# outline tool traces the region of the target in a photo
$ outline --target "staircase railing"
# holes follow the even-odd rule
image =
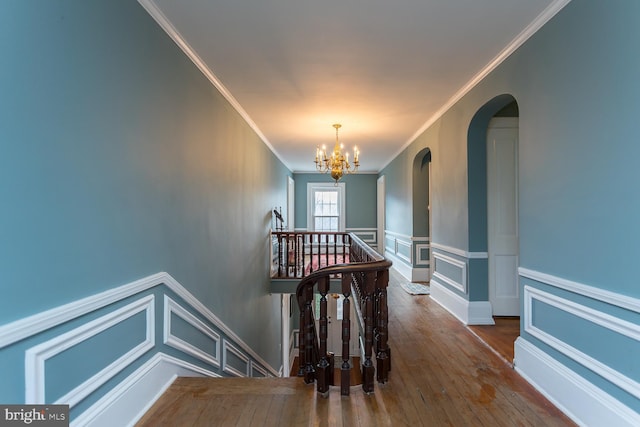
[[[318,269],[329,265],[340,264],[349,262],[349,254],[351,242],[351,234],[344,232],[307,232],[277,231],[272,233],[273,255],[273,276],[279,278],[303,278]]]
[[[333,384],[333,355],[327,352],[328,325],[327,308],[327,296],[330,290],[331,277],[340,277],[343,300],[343,318],[341,326],[342,349],[341,360],[341,395],[348,395],[350,387],[350,341],[353,334],[357,340],[362,335],[363,350],[362,375],[362,385],[365,392],[370,393],[374,392],[374,373],[378,382],[386,383],[391,366],[391,353],[388,343],[388,322],[387,289],[391,262],[380,255],[354,235],[349,233],[349,262],[320,268],[302,279],[295,290],[300,312],[299,374],[308,384],[316,380],[318,393],[326,395]],[[352,334],[350,316],[352,299],[358,318],[358,333]],[[316,330],[314,311],[314,294],[317,290],[320,296],[318,330]],[[372,359],[374,354],[377,363],[375,367]]]

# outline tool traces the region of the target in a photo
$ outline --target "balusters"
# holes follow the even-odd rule
[[[314,358],[313,356],[315,340],[315,320],[313,316],[312,304],[313,300],[313,288],[309,286],[304,290],[305,294],[304,301],[305,301],[304,308],[303,322],[301,327],[304,326],[304,338],[305,342],[304,347],[304,360],[305,364],[304,375],[304,379],[305,383],[310,383],[314,381],[316,376],[315,368],[313,362]]]
[[[387,298],[388,270],[384,270],[377,273],[376,286],[376,315],[377,319],[376,326],[376,344],[377,352],[376,356],[377,362],[376,377],[378,382],[383,383],[388,382],[388,373],[390,370],[390,352],[387,341],[388,337],[388,313]]]
[[[363,390],[367,393],[373,392],[374,381],[373,380],[375,368],[371,359],[372,355],[373,342],[374,316],[374,306],[373,308],[374,301],[373,296],[375,288],[375,272],[366,272],[364,282],[364,309],[363,311],[365,335],[364,340],[364,356],[365,358],[362,369],[363,385]]]
[[[330,383],[329,376],[333,374],[330,370],[330,366],[327,354],[328,325],[327,310],[327,294],[329,290],[329,277],[325,276],[318,281],[318,288],[320,295],[319,337],[319,347],[320,357],[318,365],[317,382],[317,391],[322,394],[328,392]]]
[[[302,266],[301,273],[303,277],[308,273],[303,266],[311,260],[311,271],[316,271],[314,278],[301,281],[297,288],[298,303],[300,307],[300,328],[301,332],[298,375],[303,376],[306,383],[317,381],[317,392],[325,396],[333,382],[335,355],[328,353],[329,320],[328,315],[328,298],[332,278],[341,277],[341,284],[343,317],[340,324],[341,346],[340,362],[341,394],[348,395],[350,388],[350,339],[359,339],[359,334],[351,331],[351,309],[354,302],[364,346],[362,367],[363,389],[366,393],[373,393],[375,379],[380,383],[387,382],[391,366],[391,350],[388,345],[388,306],[387,302],[388,270],[391,264],[356,237],[348,233],[306,233],[290,233],[293,238],[279,241],[292,243],[296,259],[294,264]],[[324,274],[317,272],[318,268],[337,263],[352,264],[346,271],[336,268]],[[314,313],[314,290],[316,286],[319,293],[319,316],[316,324]],[[343,262],[338,262],[341,254]]]
[[[351,274],[347,273],[343,273],[342,278],[342,293],[344,297],[343,304],[343,318],[341,327],[342,331],[342,354],[341,377],[341,395],[348,396],[350,389],[350,371],[351,367],[349,362],[350,356],[350,345],[351,329],[350,316]]]

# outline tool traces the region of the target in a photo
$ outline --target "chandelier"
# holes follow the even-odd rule
[[[326,146],[317,147],[316,151],[315,160],[317,170],[322,173],[330,172],[331,176],[335,181],[336,185],[340,178],[346,173],[348,174],[356,172],[359,166],[359,151],[356,146],[354,149],[353,164],[349,164],[349,153],[342,154],[343,145],[339,143],[338,136],[338,131],[342,124],[334,124],[333,126],[336,130],[336,139],[334,148],[332,153],[327,157]]]

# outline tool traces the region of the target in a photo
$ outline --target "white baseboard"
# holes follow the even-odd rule
[[[412,267],[397,257],[389,251],[385,253],[385,257],[393,262],[392,267],[398,272],[405,278],[410,281],[412,280]]]
[[[385,253],[385,257],[393,262],[392,268],[393,268],[409,281],[414,281],[425,282],[430,280],[429,268],[414,268],[406,263],[406,262],[395,256],[389,251]]]
[[[640,425],[640,415],[636,412],[553,358],[520,336],[515,343],[515,358],[514,363],[516,371],[521,375],[548,399],[576,423],[582,426],[614,426],[619,427]]]
[[[491,325],[495,324],[492,315],[492,309],[489,301],[469,301],[461,297],[443,285],[439,283],[432,277],[430,285],[431,298],[438,303],[466,325]]]
[[[413,268],[412,271],[412,279],[410,279],[414,282],[426,282],[430,280],[430,272],[429,268]]]
[[[117,425],[122,426],[133,426],[151,407],[173,382],[178,376],[185,377],[204,376],[219,377],[219,375],[168,355],[162,353],[158,353],[84,412],[72,422],[71,426],[77,427],[84,426],[99,427],[103,426],[108,427]]]

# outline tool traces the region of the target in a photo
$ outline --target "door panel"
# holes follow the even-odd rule
[[[489,266],[489,297],[493,310],[493,314],[499,316],[518,316],[520,312],[518,276],[517,275],[519,243],[518,228],[518,192],[517,172],[518,156],[518,134],[517,119],[501,119],[490,124],[487,135],[487,183],[488,205],[488,244]]]

